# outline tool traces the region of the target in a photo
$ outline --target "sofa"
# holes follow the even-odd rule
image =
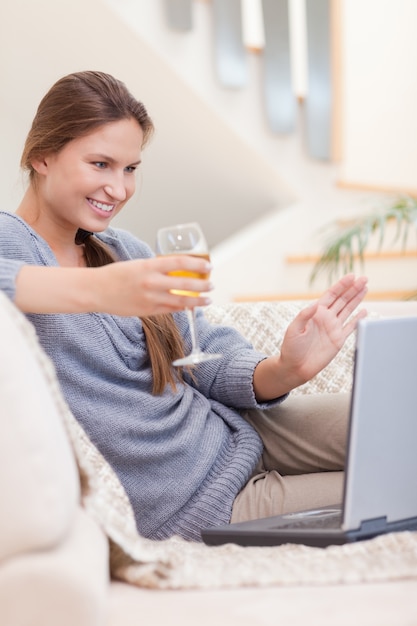
[[[137,536],[128,500],[115,476],[75,421],[62,396],[51,363],[40,348],[33,327],[4,295],[0,293],[0,388],[1,392],[0,483],[1,505],[0,528],[0,626],[131,626],[147,623],[210,626],[217,624],[251,626],[320,624],[334,625],[417,626],[417,533],[399,533],[348,546],[323,549],[294,546],[266,548],[243,548],[231,545],[213,548],[175,538],[158,543]],[[204,312],[213,323],[233,324],[257,346],[269,353],[278,350],[285,327],[304,303],[296,302],[212,305]],[[318,393],[350,389],[354,343],[353,335],[333,362],[312,381],[293,393]],[[370,316],[417,315],[417,302],[366,303]]]

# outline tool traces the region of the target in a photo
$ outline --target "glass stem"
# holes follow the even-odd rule
[[[190,309],[186,308],[191,336],[192,348],[192,353],[199,353],[200,351],[197,332],[195,314],[195,309]]]

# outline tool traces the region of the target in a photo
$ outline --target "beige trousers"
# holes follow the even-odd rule
[[[350,398],[350,394],[321,394],[319,395],[305,395],[290,397],[275,408],[266,410],[251,410],[244,413],[245,419],[256,429],[264,443],[264,451],[252,477],[236,498],[233,506],[231,521],[237,522],[310,508],[340,503],[342,498],[343,486],[343,474]]]

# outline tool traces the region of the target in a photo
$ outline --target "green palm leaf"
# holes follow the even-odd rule
[[[388,223],[395,221],[396,226],[392,244],[400,241],[402,250],[406,249],[410,234],[414,233],[417,238],[417,199],[409,197],[402,197],[386,208],[362,217],[354,219],[342,227],[334,221],[325,228],[326,238],[321,256],[315,264],[310,276],[310,285],[313,284],[319,274],[327,273],[330,282],[343,273],[352,272],[355,268],[355,261],[359,262],[362,272],[364,267],[364,255],[372,235],[378,233],[378,241],[377,248],[380,252],[386,237]]]

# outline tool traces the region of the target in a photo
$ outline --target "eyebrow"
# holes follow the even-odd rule
[[[113,164],[117,162],[114,158],[104,154],[94,153],[95,154],[88,155],[88,158],[96,161],[100,161],[107,162],[111,164]],[[141,162],[141,160],[138,160],[128,164],[129,165],[139,165]]]

